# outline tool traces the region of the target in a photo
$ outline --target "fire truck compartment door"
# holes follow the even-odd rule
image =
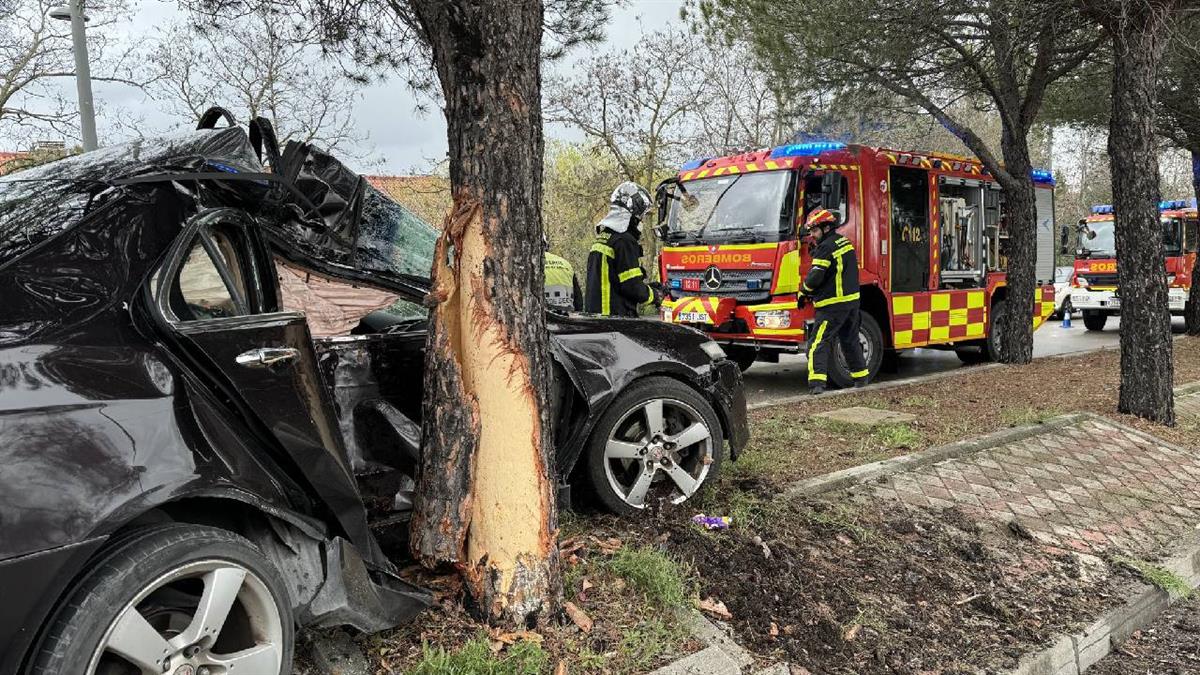
[[[1038,284],[1052,284],[1054,280],[1054,273],[1056,265],[1056,234],[1054,210],[1054,189],[1037,188],[1035,192],[1037,237],[1036,242],[1036,277]]]
[[[891,292],[912,292],[928,290],[928,279],[930,268],[930,230],[929,215],[930,189],[928,172],[922,169],[894,166],[889,168],[891,203]]]

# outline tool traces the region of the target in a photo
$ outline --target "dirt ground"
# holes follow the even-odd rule
[[[1113,653],[1088,670],[1088,675],[1188,675],[1200,673],[1200,601],[1193,600],[1172,607],[1148,628],[1136,634]]]

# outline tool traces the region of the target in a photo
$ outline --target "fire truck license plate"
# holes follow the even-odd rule
[[[705,312],[682,312],[677,315],[677,321],[687,323],[712,323],[712,320],[709,314]]]

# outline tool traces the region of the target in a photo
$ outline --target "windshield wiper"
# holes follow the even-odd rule
[[[742,178],[742,174],[735,177],[716,199],[710,212],[703,225],[695,232],[695,238],[700,239],[707,227],[712,223],[712,219],[724,197],[729,191]]]

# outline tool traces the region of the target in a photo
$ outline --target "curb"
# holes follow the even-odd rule
[[[681,612],[680,620],[687,625],[692,636],[709,646],[651,672],[650,675],[740,675],[744,669],[754,663],[754,657],[734,641],[728,630],[720,627],[695,610]]]
[[[960,441],[918,452],[878,461],[794,482],[783,488],[782,496],[787,497],[813,496],[883,478],[895,474],[982,450],[1018,441],[1094,418],[1090,413],[1073,413],[1056,417],[1039,424],[1002,429],[976,438]]]
[[[1008,671],[1007,675],[1081,675],[1090,667],[1105,657],[1134,633],[1145,628],[1178,599],[1155,587],[1139,583],[1134,591],[1127,595],[1123,604],[1105,613],[1088,627],[1073,633],[1059,636],[1052,646],[1023,657],[1015,669]],[[1193,544],[1185,553],[1160,565],[1179,576],[1193,589],[1200,587],[1200,545]]]

